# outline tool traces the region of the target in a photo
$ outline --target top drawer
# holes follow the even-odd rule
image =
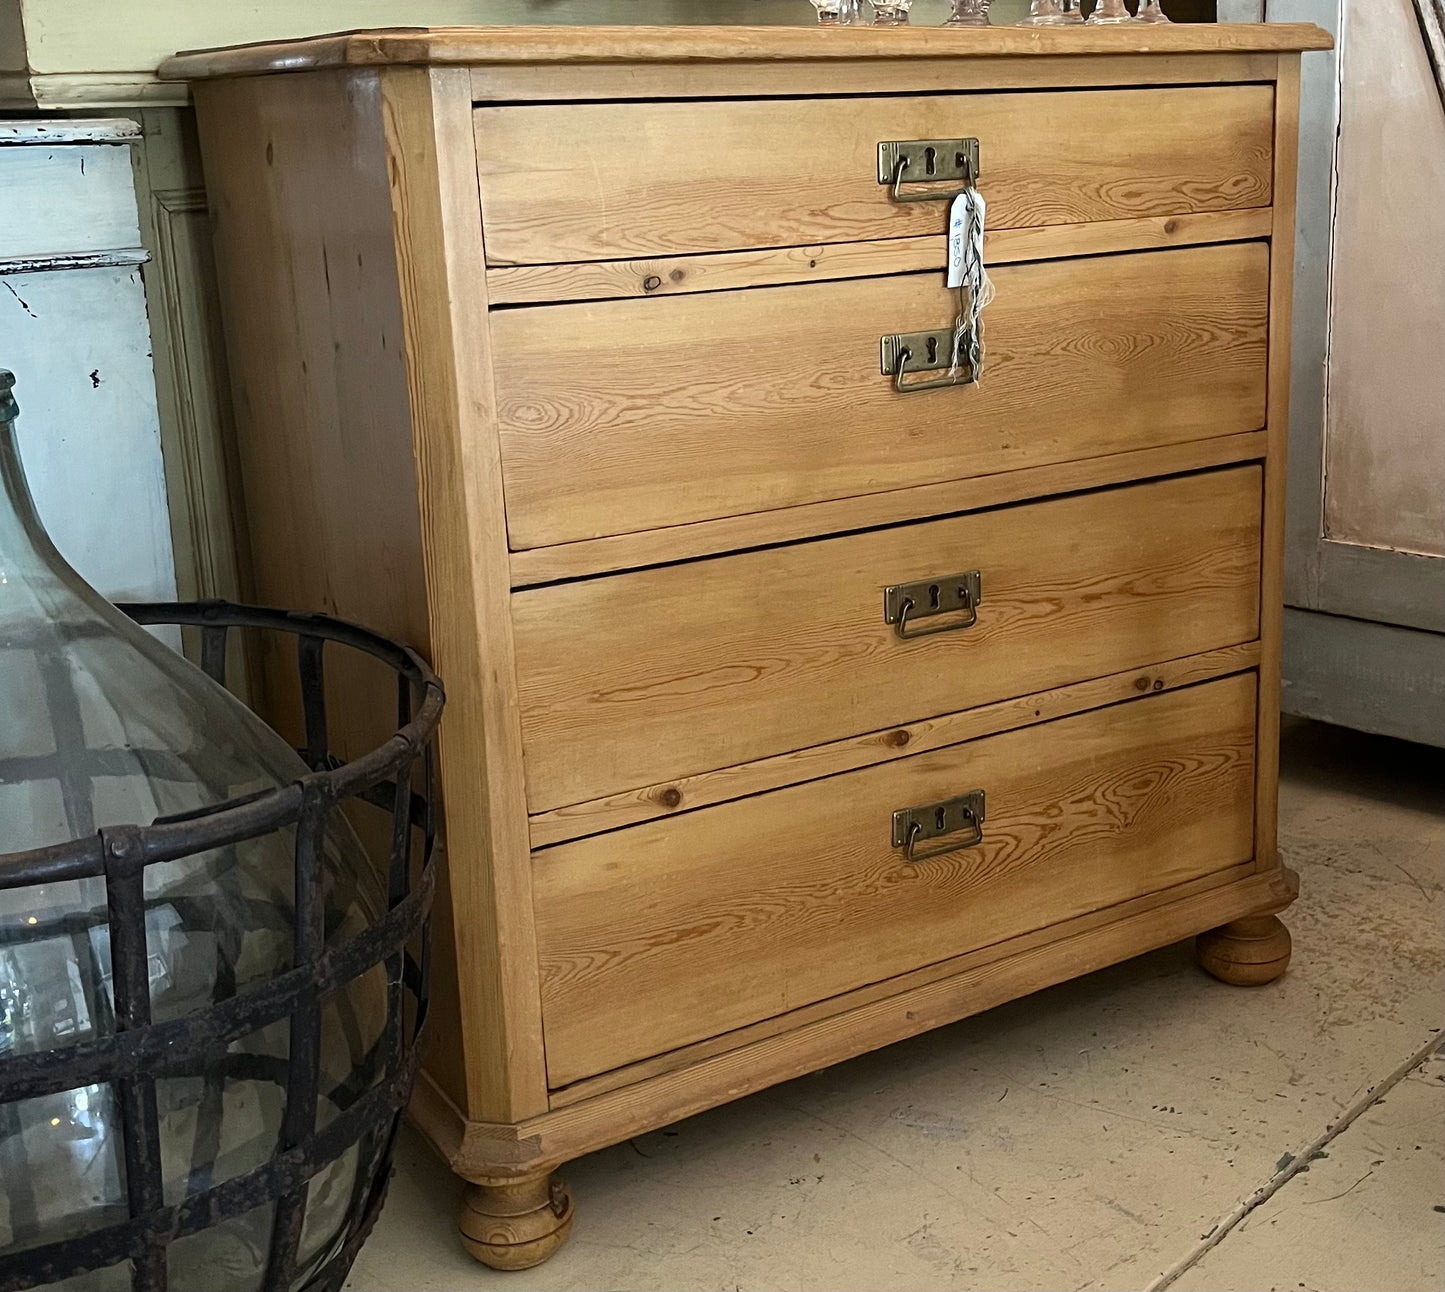
[[[839,242],[942,233],[944,218],[940,203],[897,204],[877,179],[877,144],[885,140],[979,138],[981,183],[992,228],[1029,227],[1266,206],[1271,202],[1273,87],[1265,84],[1207,87],[822,99],[568,104],[478,108],[475,123],[487,257],[491,264],[529,264]]]

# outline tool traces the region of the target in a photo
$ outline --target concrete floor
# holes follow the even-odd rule
[[[404,1141],[390,1203],[346,1287],[362,1292],[493,1289],[1235,1289],[1438,1289],[1445,1284],[1445,1064],[1438,1055],[1445,976],[1445,759],[1440,752],[1304,722],[1285,724],[1280,831],[1285,859],[1301,874],[1302,896],[1286,916],[1296,942],[1292,969],[1279,983],[1253,990],[1230,989],[1201,975],[1183,943],[762,1093],[571,1164],[565,1172],[579,1204],[573,1239],[549,1264],[502,1276],[463,1255],[453,1234],[460,1187],[415,1135]]]

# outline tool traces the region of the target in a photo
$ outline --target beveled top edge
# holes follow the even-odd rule
[[[1164,25],[954,28],[928,27],[903,28],[780,26],[517,26],[377,29],[180,53],[162,63],[157,74],[164,80],[193,80],[353,66],[562,63],[709,62],[797,60],[1143,54],[1291,52],[1332,48],[1332,36],[1314,24],[1180,24]]]

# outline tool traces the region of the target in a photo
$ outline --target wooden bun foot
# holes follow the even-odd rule
[[[1200,965],[1213,976],[1229,985],[1242,986],[1264,985],[1280,977],[1287,969],[1291,955],[1291,937],[1287,928],[1276,915],[1260,915],[1237,920],[1199,935],[1196,940],[1196,956]]]
[[[571,1230],[574,1212],[571,1194],[560,1178],[545,1172],[534,1177],[468,1184],[464,1197],[459,1222],[463,1247],[477,1260],[496,1270],[519,1270],[536,1266],[551,1257],[565,1242]]]

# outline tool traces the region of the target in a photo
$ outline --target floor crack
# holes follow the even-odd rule
[[[1445,1041],[1437,1033],[1381,1081],[1370,1087],[1337,1119],[1327,1125],[1323,1132],[1293,1155],[1281,1160],[1281,1166],[1266,1182],[1221,1217],[1192,1250],[1148,1285],[1144,1292],[1164,1292],[1215,1247],[1247,1217],[1317,1158],[1324,1148],[1398,1083],[1445,1046]]]

